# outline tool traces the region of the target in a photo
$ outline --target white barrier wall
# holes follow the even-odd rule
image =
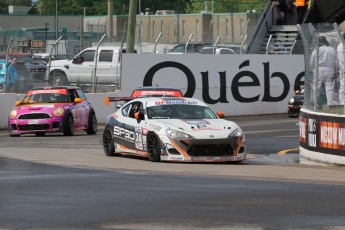
[[[13,93],[3,94],[5,93],[0,93],[0,128],[7,128],[8,118],[8,116],[11,110],[15,105],[15,103],[18,99],[18,98],[17,94]]]
[[[287,103],[294,93],[294,84],[304,78],[304,55],[217,55],[187,54],[183,55],[175,54],[123,54],[121,89],[118,93],[99,93],[93,94],[87,93],[86,95],[95,108],[97,118],[99,123],[104,123],[106,116],[112,113],[115,109],[114,104],[104,105],[104,96],[129,96],[133,89],[142,86],[162,86],[180,88],[186,96],[195,97],[204,101],[215,110],[224,112],[226,116],[253,115],[287,113]],[[16,100],[22,99],[24,95],[8,94],[0,94],[0,129],[7,129],[7,117]]]

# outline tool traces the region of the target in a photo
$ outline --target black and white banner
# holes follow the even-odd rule
[[[294,86],[299,85],[301,81],[304,81],[304,55],[229,55],[185,54],[124,54],[122,62],[121,94],[128,96],[134,88],[142,86],[149,86],[172,87],[181,89],[186,97],[194,97],[202,100],[216,111],[223,111],[226,116],[251,115],[283,113],[287,112],[287,107],[289,99],[294,95]]]

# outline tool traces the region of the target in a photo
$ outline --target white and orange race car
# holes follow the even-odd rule
[[[103,143],[104,151],[107,156],[111,156],[125,154],[131,154],[146,157],[151,161],[200,162],[240,162],[246,159],[246,140],[241,128],[234,122],[223,119],[224,114],[220,112],[216,113],[202,101],[193,98],[177,97],[139,97],[131,100],[116,110],[117,111],[107,117],[103,134]]]

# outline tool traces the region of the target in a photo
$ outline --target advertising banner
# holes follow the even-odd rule
[[[300,146],[306,149],[311,151],[334,155],[345,156],[345,117],[333,116],[328,116],[317,114],[312,114],[301,111],[299,120],[300,134]]]
[[[295,85],[303,84],[304,78],[304,55],[223,55],[201,54],[124,54],[122,64],[121,91],[128,95],[134,88],[142,86],[149,86],[172,87],[180,89],[186,97],[195,97],[205,102],[216,111],[223,111],[226,116],[267,114],[282,113],[287,112],[287,107],[289,99],[293,96]]]

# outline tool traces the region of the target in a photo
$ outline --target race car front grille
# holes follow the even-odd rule
[[[190,156],[231,156],[233,155],[233,151],[230,145],[228,144],[218,144],[214,145],[195,145],[190,148],[187,152]]]
[[[33,124],[29,125],[18,125],[18,129],[23,131],[38,130],[45,130],[49,129],[50,125],[49,127],[49,124]]]
[[[43,113],[32,113],[28,114],[24,114],[19,116],[18,119],[24,120],[31,119],[42,119],[51,118],[49,114]]]

